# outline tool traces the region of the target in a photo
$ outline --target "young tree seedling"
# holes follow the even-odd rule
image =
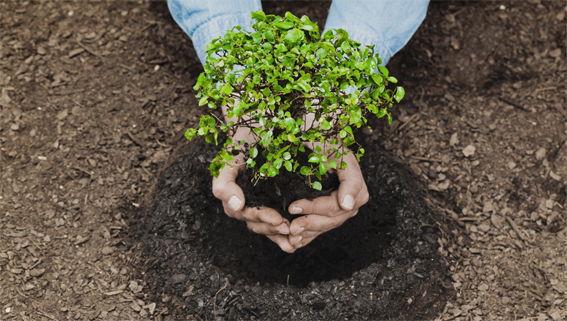
[[[284,16],[268,15],[261,11],[252,12],[252,32],[245,31],[239,26],[235,26],[222,37],[215,38],[206,48],[207,57],[204,72],[200,74],[193,89],[198,90],[199,105],[206,105],[212,109],[227,105],[227,117],[237,120],[226,123],[213,114],[201,116],[198,129],[188,129],[184,135],[190,140],[196,136],[205,136],[206,141],[218,143],[219,132],[235,132],[242,127],[247,128],[255,141],[250,144],[228,138],[210,166],[210,173],[215,176],[240,153],[244,153],[245,164],[253,171],[255,180],[276,176],[284,169],[308,177],[312,188],[321,190],[321,177],[330,169],[344,169],[348,165],[341,159],[350,152],[354,153],[359,161],[365,150],[356,142],[353,134],[356,129],[366,125],[368,115],[387,117],[390,124],[393,119],[388,109],[403,98],[405,92],[402,87],[388,88],[389,83],[397,83],[397,79],[389,75],[388,69],[380,65],[382,61],[372,46],[363,45],[351,39],[345,30],[335,29],[327,31],[321,37],[317,25],[306,16],[299,18],[288,12]],[[297,160],[299,153],[308,153],[308,164],[301,166]],[[306,125],[307,114],[313,114],[315,119]],[[356,152],[344,147],[356,145]],[[316,147],[306,151],[305,144]]]

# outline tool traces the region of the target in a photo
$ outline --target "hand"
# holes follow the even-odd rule
[[[293,253],[295,249],[289,242],[289,221],[285,220],[278,212],[273,209],[266,207],[246,207],[244,194],[241,188],[235,182],[237,177],[246,167],[242,153],[235,157],[231,163],[234,167],[227,166],[222,170],[218,178],[213,178],[212,188],[214,196],[222,201],[225,213],[229,216],[246,222],[248,228],[255,233],[265,235],[279,246],[285,252]],[[237,131],[233,137],[235,141],[245,140],[249,139],[248,130],[244,129],[240,131]]]
[[[340,183],[338,191],[334,191],[330,196],[318,197],[311,201],[304,199],[293,202],[289,207],[290,214],[307,214],[292,221],[290,228],[289,242],[295,250],[308,244],[321,234],[342,225],[345,221],[357,214],[359,208],[368,202],[369,198],[369,193],[356,158],[352,152],[347,155],[343,159],[347,164],[346,170],[338,170],[337,173]]]

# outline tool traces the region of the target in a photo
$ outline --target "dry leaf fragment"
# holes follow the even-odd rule
[[[472,145],[469,145],[462,150],[462,151],[465,157],[468,157],[474,155],[475,151],[476,151],[476,147]]]

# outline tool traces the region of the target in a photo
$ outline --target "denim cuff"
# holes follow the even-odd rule
[[[250,26],[251,22],[251,16],[250,12],[245,14],[216,16],[212,18],[198,27],[192,35],[190,35],[195,49],[202,64],[205,65],[207,55],[205,52],[207,44],[217,37],[222,36],[229,30],[238,25],[249,31],[253,30]]]

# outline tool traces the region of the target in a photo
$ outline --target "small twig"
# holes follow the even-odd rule
[[[135,73],[137,72],[133,69],[132,68],[120,63],[118,63],[118,65],[128,70],[133,73]]]
[[[485,220],[488,218],[480,216],[482,217],[462,217],[458,219],[461,221],[480,221]]]
[[[510,225],[514,231],[520,239],[520,240],[524,241],[524,237],[520,230],[519,231],[518,227],[514,221],[508,216],[506,216],[506,219],[507,221]]]
[[[556,90],[558,88],[556,87],[547,87],[543,88],[539,88],[535,90],[535,92],[536,94],[542,91],[552,90]]]
[[[16,289],[18,293],[19,294],[25,298],[29,298],[29,297],[20,292],[19,288],[17,286]]]
[[[84,49],[91,54],[99,58],[103,59],[103,57],[101,55],[94,51],[90,49],[83,44],[79,41],[78,40],[78,44]]]
[[[422,161],[432,162],[436,162],[441,163],[443,162],[441,159],[429,158],[417,156],[412,156],[409,158]]]
[[[530,111],[525,108],[514,102],[513,102],[501,97],[498,97],[498,99],[514,107],[524,111]]]
[[[214,317],[216,320],[216,305],[217,295],[229,285],[228,279],[227,278],[225,285],[220,289],[216,292],[214,299]]]
[[[132,132],[127,132],[127,136],[135,143],[141,147],[144,147],[144,145],[135,138],[131,133]]]
[[[39,311],[35,312],[39,315],[42,315],[49,318],[53,320],[57,320],[56,321],[58,320],[54,317],[41,311]]]
[[[400,131],[411,122],[415,119],[421,115],[417,113],[415,114],[409,118],[409,119],[396,129],[398,131]]]
[[[159,141],[156,137],[156,140],[157,144],[163,147],[169,147],[167,145],[160,142]]]
[[[91,177],[92,179],[93,174],[84,169],[77,166],[74,166],[73,168],[80,171],[85,173]]]

